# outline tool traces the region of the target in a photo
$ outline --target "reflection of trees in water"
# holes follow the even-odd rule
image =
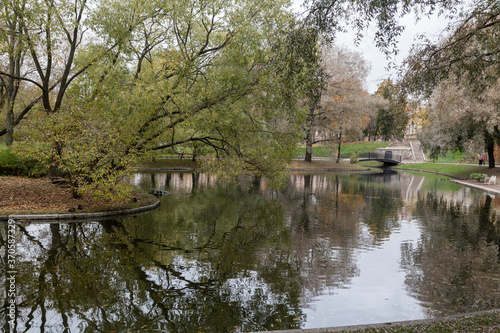
[[[247,179],[241,185],[211,186],[211,179],[184,174],[181,179],[190,186],[174,183],[182,177],[154,177],[155,186],[177,185],[182,190],[161,198],[162,204],[155,212],[109,222],[19,226],[21,242],[18,281],[20,300],[19,329],[45,327],[46,331],[64,332],[66,326],[81,325],[80,331],[138,331],[142,328],[176,332],[250,330],[299,328],[303,320],[302,306],[313,296],[347,286],[359,272],[356,254],[357,249],[369,249],[382,243],[400,226],[399,212],[403,206],[402,189],[384,181],[389,176],[341,175],[295,176],[285,190],[279,192],[266,189],[259,179]],[[431,308],[444,313],[498,307],[498,223],[488,200],[476,205],[461,206],[436,195],[419,193],[414,216],[422,216],[422,237],[419,243],[403,243],[401,265],[407,272],[408,289]],[[409,180],[403,177],[396,180],[400,183]]]
[[[72,325],[78,325],[82,331],[138,331],[142,328],[167,330],[172,332],[229,331],[236,327],[247,330],[298,328],[301,322],[301,312],[299,305],[301,277],[288,248],[287,233],[282,224],[283,216],[278,203],[256,197],[245,196],[241,189],[225,187],[185,195],[189,198],[174,198],[150,219],[144,215],[120,221],[111,221],[100,223],[33,225],[20,229],[25,254],[18,275],[19,295],[23,295],[18,320],[21,328],[63,332]],[[205,217],[195,225],[192,220]],[[193,204],[184,203],[187,199]]]
[[[285,220],[289,226],[293,253],[300,272],[304,279],[303,287],[304,303],[308,303],[308,297],[313,297],[319,294],[327,287],[335,288],[345,286],[358,272],[353,256],[352,248],[356,248],[358,228],[357,223],[350,223],[346,217],[351,215],[346,206],[356,206],[357,198],[339,194],[341,182],[337,176],[330,177],[322,176],[298,175],[291,177],[291,182],[284,194],[278,197],[286,215]]]
[[[422,227],[422,233],[421,240],[416,244],[405,243],[402,247],[402,266],[407,272],[407,285],[409,290],[425,304],[429,307],[429,312],[434,312],[438,315],[444,315],[495,308],[500,307],[500,290],[499,285],[500,267],[499,256],[500,232],[497,219],[491,208],[491,198],[487,195],[482,203],[478,203],[472,208],[479,212],[472,212],[465,206],[448,200],[433,193],[429,193],[420,197],[415,214],[419,217]]]
[[[367,201],[365,210],[363,212],[361,219],[367,226],[370,232],[372,245],[375,246],[380,244],[388,238],[396,229],[400,227],[400,219],[399,214],[403,205],[403,196],[401,192],[404,187],[400,184],[409,183],[407,178],[397,173],[386,173],[379,174],[371,174],[360,177],[358,184],[359,188],[358,191],[363,194]]]
[[[356,249],[371,247],[383,241],[394,229],[398,224],[397,213],[401,205],[401,199],[391,195],[391,190],[385,186],[373,187],[373,179],[356,175],[292,175],[289,185],[284,194],[278,197],[286,215],[285,220],[290,227],[292,248],[304,280],[304,294],[313,297],[325,291],[344,287],[350,283],[351,279],[360,273],[356,265]],[[306,296],[304,303],[308,301]]]
[[[177,191],[191,192],[201,187],[212,187],[218,182],[216,177],[201,173],[185,172],[176,172],[172,173],[168,172],[161,172],[159,173],[137,173],[128,177],[128,181],[137,186],[147,189],[155,188],[153,189],[168,190],[173,189]]]
[[[304,295],[315,295],[326,287],[335,288],[344,286],[358,273],[352,249],[362,246],[366,240],[359,236],[360,221],[367,212],[366,204],[359,192],[359,185],[345,177],[323,178],[305,177],[303,191],[291,191],[273,201],[276,191],[259,192],[260,182],[254,181],[252,185],[208,187],[184,174],[183,179],[199,188],[162,198],[162,204],[156,212],[121,221],[81,224],[56,224],[49,226],[31,226],[21,230],[29,252],[22,275],[23,295],[31,295],[22,306],[20,321],[28,327],[48,327],[48,317],[64,332],[64,326],[76,321],[90,330],[137,330],[146,325],[174,331],[194,331],[201,327],[222,331],[235,327],[252,330],[300,327],[302,313],[300,309]]]

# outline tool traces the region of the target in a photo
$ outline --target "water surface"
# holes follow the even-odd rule
[[[233,332],[323,327],[429,318],[460,313],[498,308],[500,303],[499,230],[497,216],[500,201],[483,193],[458,186],[433,176],[390,172],[369,174],[293,174],[285,190],[278,191],[268,188],[263,180],[241,177],[239,184],[226,184],[202,174],[180,173],[135,174],[129,181],[146,189],[154,188],[169,191],[169,195],[161,197],[161,206],[155,211],[137,216],[105,221],[50,224],[23,224],[17,226],[16,303],[15,331],[40,332]],[[1,275],[4,288],[0,293],[0,299],[7,299],[8,284],[5,264]],[[7,319],[7,303],[3,304],[0,316]],[[1,241],[5,246],[7,228],[5,224]],[[6,250],[2,246],[2,258],[6,264]],[[8,332],[8,323],[5,319],[1,326]]]

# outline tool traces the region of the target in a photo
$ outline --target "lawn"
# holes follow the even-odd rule
[[[192,162],[191,158],[180,159],[178,158],[158,158],[154,160],[145,160],[138,163],[137,167],[150,168],[157,168],[174,169],[179,168],[194,169],[200,167],[197,161]]]
[[[488,166],[471,165],[461,164],[431,163],[412,163],[410,164],[398,165],[395,169],[423,171],[437,173],[456,177],[465,179],[469,178],[471,173],[483,173],[488,174],[495,171],[495,170],[488,169]]]
[[[437,160],[434,162],[441,163],[447,163],[464,162],[468,163],[473,162],[473,163],[477,162],[475,158],[469,154],[463,152],[457,151],[448,151],[445,156],[439,156]]]

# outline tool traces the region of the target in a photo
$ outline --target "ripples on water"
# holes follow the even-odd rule
[[[187,173],[135,174],[129,181],[148,190],[152,188],[168,191],[172,194],[161,197],[161,206],[154,212],[116,220],[73,223],[19,225],[17,231],[16,330],[32,332],[62,332],[101,331],[224,332],[323,327],[427,318],[500,307],[499,229],[497,219],[498,199],[432,177],[400,173],[291,175],[287,189],[279,191],[269,189],[263,181],[242,177],[240,184],[220,184],[216,179],[203,175]],[[6,287],[5,246],[2,246],[3,269],[2,279]],[[2,231],[2,241],[5,245],[7,225]],[[6,299],[8,290],[2,289],[0,299]],[[4,331],[8,331],[8,323],[3,322]],[[2,315],[9,309],[4,304]]]

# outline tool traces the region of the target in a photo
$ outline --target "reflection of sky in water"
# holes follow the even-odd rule
[[[498,252],[491,252],[499,238],[493,211],[500,202],[485,195],[432,177],[393,173],[372,175],[293,175],[287,188],[279,192],[270,190],[265,183],[248,180],[238,188],[234,186],[216,186],[216,178],[188,173],[133,174],[128,180],[142,188],[167,190],[173,194],[161,198],[162,205],[154,212],[110,222],[43,224],[24,225],[23,243],[18,246],[19,262],[28,268],[20,281],[30,280],[31,270],[35,271],[27,306],[18,310],[34,333],[44,322],[45,328],[62,329],[61,315],[53,304],[88,303],[82,299],[79,270],[90,272],[93,279],[89,285],[97,295],[106,292],[105,304],[76,313],[69,306],[67,326],[74,332],[85,326],[88,317],[100,324],[105,316],[120,324],[127,317],[132,332],[134,323],[142,320],[149,325],[149,314],[154,314],[155,324],[165,330],[173,327],[171,320],[205,320],[202,324],[209,332],[228,327],[253,330],[276,329],[278,323],[289,321],[279,328],[315,328],[407,320],[486,309],[489,304],[500,304],[500,293],[489,274],[498,273]],[[35,303],[38,274],[45,274],[47,298],[45,323],[40,309]],[[492,267],[476,280],[463,275],[479,267]],[[225,326],[216,320],[226,321],[230,316],[240,316]],[[224,315],[199,316],[196,311],[213,314],[222,310]],[[455,279],[462,285],[457,289],[449,282]],[[467,303],[467,297],[480,302],[478,309],[473,302]],[[126,313],[133,304],[137,312]],[[478,247],[486,237],[486,248]],[[61,295],[57,283],[65,285]],[[213,317],[216,323],[205,321]],[[58,269],[52,272],[53,262]],[[463,304],[455,300],[466,299]]]
[[[376,175],[346,175],[336,178],[333,174],[304,176],[296,173],[290,177],[288,194],[291,198],[291,208],[308,207],[308,232],[294,239],[294,246],[306,240],[305,249],[294,249],[299,260],[306,261],[312,259],[315,246],[320,246],[326,259],[338,264],[332,264],[330,270],[316,271],[317,267],[304,263],[300,274],[304,279],[302,303],[306,317],[303,327],[308,328],[374,323],[392,321],[419,319],[432,316],[425,301],[419,298],[419,290],[408,286],[412,268],[402,266],[402,247],[406,246],[415,249],[421,244],[422,226],[419,219],[429,211],[429,207],[422,212],[415,207],[424,200],[427,193],[432,193],[438,201],[445,202],[446,207],[453,206],[465,208],[463,213],[483,200],[485,194],[452,184],[435,175],[425,176],[390,172]],[[394,214],[383,217],[380,221],[370,221],[371,213],[358,215],[358,211],[344,213],[357,219],[346,223],[355,225],[352,230],[342,230],[345,243],[337,244],[330,239],[332,235],[321,228],[321,224],[332,223],[332,228],[338,228],[336,219],[321,214],[321,210],[333,205],[335,200],[340,200],[341,210],[350,205],[355,207],[361,203],[372,208],[396,201]],[[189,174],[171,176],[168,180],[164,175],[153,176],[157,187],[187,192],[193,190],[194,178]],[[298,216],[304,211],[289,211],[285,208],[284,223],[292,230],[297,227]],[[215,180],[203,175],[196,180],[200,187],[213,186]],[[237,278],[231,283],[236,286],[248,283]],[[368,194],[357,188],[358,184],[369,188]],[[267,189],[264,181],[258,184],[264,193]],[[342,250],[342,244],[352,246],[347,252]],[[329,278],[333,275],[341,275],[345,270],[345,277]],[[257,278],[252,284],[261,283]],[[145,184],[144,179],[137,184]],[[309,240],[301,237],[312,237]],[[360,203],[355,202],[362,197]],[[309,283],[309,278],[315,282]],[[254,290],[255,286],[248,289]]]
[[[311,328],[376,323],[392,321],[419,319],[425,318],[424,310],[419,306],[419,301],[404,292],[406,274],[401,268],[401,242],[418,242],[420,235],[420,231],[416,223],[409,221],[402,221],[400,230],[392,233],[390,237],[380,245],[370,249],[360,250],[354,255],[357,259],[357,266],[359,270],[359,275],[352,278],[348,286],[339,289],[335,288],[331,289],[326,286],[321,295],[313,298],[305,311],[307,320],[304,328]]]

